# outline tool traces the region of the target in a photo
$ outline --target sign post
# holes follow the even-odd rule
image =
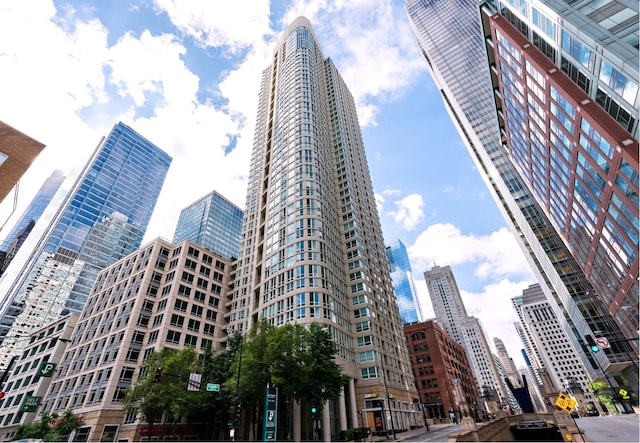
[[[42,362],[39,368],[37,373],[39,377],[52,377],[56,368],[57,364],[52,362]]]
[[[555,405],[564,410],[567,412],[571,413],[575,407],[576,405],[576,401],[570,397],[564,394],[560,393],[557,398],[555,402]]]
[[[40,404],[42,397],[40,396],[26,396],[20,408],[20,412],[36,412]]]
[[[267,387],[265,391],[265,405],[264,428],[264,442],[272,441],[276,441],[277,419],[277,398],[278,390],[277,388]]]

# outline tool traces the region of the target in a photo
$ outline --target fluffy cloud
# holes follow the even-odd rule
[[[405,230],[409,231],[413,230],[424,217],[423,209],[424,203],[422,196],[419,194],[411,194],[398,201],[394,202],[398,210],[390,212],[395,222],[401,225]]]
[[[159,11],[166,13],[173,24],[183,33],[195,39],[202,46],[223,47],[232,54],[251,46],[263,39],[265,35],[270,33],[269,22],[270,2],[262,0],[247,0],[240,2],[220,2],[205,0],[192,0],[188,2],[176,0],[154,0],[154,7]]]
[[[513,236],[505,227],[488,235],[480,236],[472,234],[462,234],[456,226],[447,223],[431,225],[417,237],[415,243],[408,248],[408,253],[416,269],[427,269],[435,262],[441,264],[454,265],[466,263],[475,263],[475,275],[483,279],[510,276],[517,276],[531,278],[530,268],[524,257]]]

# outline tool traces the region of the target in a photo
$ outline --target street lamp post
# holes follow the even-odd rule
[[[387,383],[386,372],[384,365],[384,357],[385,356],[381,355],[381,363],[383,374],[383,378],[385,389],[385,394],[391,421],[391,424],[392,432],[394,440],[396,439],[395,426],[394,428],[393,412],[391,408]]]

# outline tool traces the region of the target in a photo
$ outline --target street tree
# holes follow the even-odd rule
[[[151,435],[153,423],[158,422],[164,417],[166,423],[174,423],[182,417],[187,417],[191,411],[195,393],[187,390],[190,372],[200,373],[200,361],[197,354],[193,348],[188,347],[180,350],[166,348],[149,356],[140,369],[140,374],[134,385],[126,391],[124,402],[125,409],[129,412],[134,411],[141,413],[148,426],[148,435]]]

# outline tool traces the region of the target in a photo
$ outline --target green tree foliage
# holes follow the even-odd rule
[[[295,324],[288,324],[276,328],[263,320],[247,334],[243,347],[240,374],[239,395],[245,412],[253,424],[250,435],[242,435],[243,438],[255,438],[258,434],[258,428],[263,412],[264,393],[267,385],[278,387],[281,401],[285,405],[286,413],[281,417],[289,434],[292,428],[293,404],[298,401],[316,402],[320,405],[327,400],[335,400],[346,382],[340,367],[335,361],[337,348],[331,337],[330,333],[319,324],[311,324],[308,328]],[[240,354],[234,363],[233,371],[237,372],[240,365]],[[235,383],[230,379],[224,387],[231,389]]]
[[[68,409],[61,416],[56,413],[43,413],[40,421],[19,426],[12,440],[31,439],[42,439],[46,441],[67,441],[69,435],[75,430],[84,425],[82,417],[76,415],[72,410]]]
[[[189,347],[181,350],[165,349],[150,355],[141,368],[140,375],[134,385],[127,392],[124,400],[125,410],[130,411],[137,411],[142,414],[149,427],[149,433],[154,422],[159,422],[164,416],[165,422],[172,423],[184,416],[188,416],[194,401],[194,392],[186,391],[190,373],[201,373],[200,358],[193,348]],[[162,374],[158,381],[153,381],[158,367],[162,367]]]

